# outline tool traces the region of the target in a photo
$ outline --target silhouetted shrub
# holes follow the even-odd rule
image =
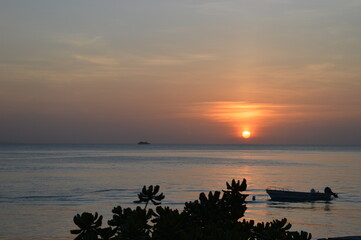
[[[281,220],[274,220],[270,222],[265,222],[255,224],[254,220],[248,221],[240,221],[246,210],[246,199],[248,195],[240,193],[246,190],[247,186],[246,180],[244,178],[242,182],[238,181],[232,180],[231,184],[226,183],[227,189],[223,191],[223,195],[218,191],[200,194],[199,199],[192,202],[186,202],[183,211],[166,207],[158,206],[155,210],[147,209],[148,203],[151,202],[155,205],[159,205],[164,198],[163,193],[157,195],[159,191],[159,186],[144,186],[142,190],[138,195],[138,200],[134,203],[145,203],[144,209],[138,206],[134,209],[128,208],[123,209],[119,206],[113,209],[113,218],[107,222],[109,227],[101,228],[102,222],[102,216],[98,217],[97,213],[94,214],[88,213],[77,214],[74,218],[74,223],[80,228],[76,230],[71,230],[71,234],[77,234],[76,240],[310,240],[312,236],[306,232],[302,232],[290,231],[291,225],[285,218]]]

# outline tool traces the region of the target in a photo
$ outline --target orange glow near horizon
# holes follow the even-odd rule
[[[327,109],[323,106],[313,105],[276,104],[264,103],[238,102],[234,101],[215,101],[213,102],[203,102],[194,104],[187,108],[188,117],[193,117],[202,118],[206,120],[217,124],[218,130],[217,134],[222,135],[226,135],[236,141],[242,139],[252,143],[268,141],[286,134],[284,129],[288,128],[288,126],[299,126],[308,121],[313,121],[316,119],[324,119],[332,116],[332,109]],[[251,134],[247,139],[243,133],[248,130]]]
[[[231,134],[237,137],[241,137],[244,139],[249,139],[253,135],[250,130],[258,129],[265,125],[265,119],[274,113],[273,112],[272,107],[262,104],[253,104],[242,102],[214,102],[206,115],[215,121],[223,122],[230,126],[234,130]]]
[[[286,106],[275,105],[267,104],[259,104],[243,102],[207,102],[196,105],[196,109],[199,114],[200,112],[202,116],[207,118],[213,121],[223,123],[229,126],[232,130],[228,133],[238,138],[249,139],[255,137],[254,132],[263,132],[259,129],[267,127],[273,123],[277,120],[284,110]]]

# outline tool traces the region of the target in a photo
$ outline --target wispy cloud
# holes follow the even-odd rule
[[[325,70],[330,70],[335,67],[335,64],[331,63],[322,63],[320,64],[311,64],[306,66],[306,69],[308,69],[312,71],[318,72],[322,71],[321,72],[327,71]]]
[[[147,65],[157,65],[161,66],[170,65],[178,65],[196,62],[205,61],[209,61],[214,60],[217,58],[213,55],[209,54],[180,54],[182,55],[168,56],[156,56],[146,57],[142,58],[143,63]]]
[[[73,58],[78,61],[81,62],[93,64],[98,65],[103,65],[112,66],[118,64],[118,60],[114,58],[105,57],[93,56],[75,55],[74,54]]]
[[[95,36],[75,35],[66,35],[62,36],[57,35],[59,36],[55,36],[51,38],[56,42],[67,45],[78,47],[82,47],[98,45],[104,45],[105,43],[105,39],[101,36]]]
[[[216,101],[214,102],[205,102],[197,103],[188,108],[190,113],[195,116],[209,118],[215,121],[228,123],[250,121],[250,120],[254,121],[258,119],[255,118],[262,118],[266,116],[270,117],[273,116],[278,116],[286,109],[288,109],[292,106],[284,105],[279,105],[259,103],[236,102],[234,101]]]
[[[237,11],[238,10],[225,2],[215,1],[213,2],[209,2],[192,5],[193,10],[194,9],[201,14],[208,15],[213,15],[222,14],[233,13]]]

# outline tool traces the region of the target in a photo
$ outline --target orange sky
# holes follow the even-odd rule
[[[361,33],[359,25],[361,6],[360,1],[323,1],[319,0],[303,2],[271,0],[249,1],[180,1],[168,2],[128,1],[110,2],[94,1],[63,1],[59,3],[39,0],[31,1],[20,0],[0,2],[0,29],[2,37],[0,46],[0,142],[53,143],[134,143],[144,139],[153,143],[198,143],[361,144],[361,51]],[[246,140],[241,137],[242,130],[251,130],[252,137]]]

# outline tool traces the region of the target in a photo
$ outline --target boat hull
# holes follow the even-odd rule
[[[266,191],[272,200],[277,201],[323,201],[327,201],[331,200],[331,194],[315,192],[314,193],[308,192],[287,191],[281,190],[266,189]]]

